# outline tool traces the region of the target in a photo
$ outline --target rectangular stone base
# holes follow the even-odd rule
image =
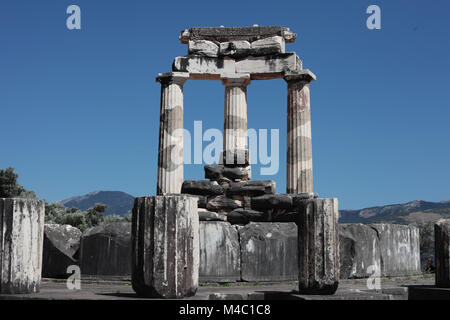
[[[200,261],[199,280],[202,282],[232,282],[241,280],[241,266],[240,249],[238,232],[234,226],[226,222],[214,221],[200,221]]]
[[[297,226],[293,223],[251,223],[243,227],[239,228],[239,235],[241,247],[241,257],[242,281],[296,281],[298,276],[297,259]]]

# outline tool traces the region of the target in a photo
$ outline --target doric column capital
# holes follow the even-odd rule
[[[298,82],[296,81],[302,82],[309,83],[316,80],[316,75],[308,69],[306,69],[298,72],[292,73],[286,73],[284,76],[285,81],[289,83],[292,82]]]
[[[185,81],[189,79],[190,76],[188,72],[170,72],[166,73],[159,73],[157,77],[156,76],[156,81],[161,83],[162,84],[177,84],[181,86],[185,83]]]
[[[251,80],[250,79],[250,74],[222,74],[221,77],[222,84],[227,87],[233,87],[237,86],[240,87],[244,87],[250,84]]]

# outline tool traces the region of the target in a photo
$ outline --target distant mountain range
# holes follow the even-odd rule
[[[438,202],[430,202],[419,200],[408,202],[409,203],[373,207],[357,210],[340,210],[340,223],[382,223],[380,222],[391,223],[408,224],[416,222],[433,222],[443,218],[450,219],[450,200]]]
[[[450,200],[438,202],[432,202],[418,200],[402,204],[397,204],[373,207],[356,210],[340,210],[340,214],[339,223],[389,223],[410,224],[416,222],[433,222],[443,218],[450,219]],[[102,203],[108,206],[105,214],[117,214],[123,216],[133,209],[134,197],[124,192],[118,191],[95,191],[82,196],[78,196],[60,201],[67,207],[75,207],[81,210],[85,210],[92,207],[97,203]]]
[[[97,203],[101,203],[107,205],[107,208],[105,213],[106,215],[115,214],[122,216],[126,215],[128,211],[131,211],[133,206],[134,201],[134,197],[124,192],[118,191],[94,191],[82,196],[77,196],[67,199],[60,201],[62,203],[68,208],[75,207],[81,210],[85,210],[91,208]]]

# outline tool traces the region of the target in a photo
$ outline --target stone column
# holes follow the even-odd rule
[[[310,103],[310,88],[309,83],[316,79],[315,75],[308,70],[303,70],[296,74],[290,74],[284,75],[288,85],[287,128],[287,163],[286,170],[287,174],[286,185],[287,193],[294,194],[309,193],[313,193],[312,147],[311,140],[311,126]]]
[[[194,295],[198,287],[199,265],[199,219],[197,209],[197,198],[185,195],[177,195],[173,196],[160,196],[135,198],[132,221],[132,287],[139,296],[158,298],[181,298]]]
[[[436,277],[435,282],[437,287],[446,288],[450,287],[450,219],[444,220],[442,219],[437,222],[434,227],[435,231],[435,253],[436,273]]]
[[[15,294],[34,293],[38,292],[41,280],[44,226],[45,202],[40,200],[31,199],[9,198],[6,199],[0,198],[0,293],[5,294]]]
[[[169,72],[171,73],[159,74],[156,80],[161,83],[160,127],[159,138],[157,188],[157,195],[170,194],[177,194],[181,192],[181,187],[183,180],[183,84],[189,77],[189,73],[175,72]]]
[[[249,163],[249,159],[247,137],[247,87],[250,83],[250,74],[231,74],[229,75],[221,75],[222,82],[225,87],[224,120],[223,160],[225,165],[233,165],[237,164],[244,165]]]
[[[334,294],[338,287],[340,275],[339,242],[338,217],[339,217],[338,206],[338,199],[332,198],[330,199],[311,199],[299,201],[297,209],[298,215],[298,256],[299,278],[299,290],[301,294]]]

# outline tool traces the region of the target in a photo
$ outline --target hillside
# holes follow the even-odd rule
[[[388,223],[409,224],[417,222],[433,222],[443,218],[450,219],[450,200],[438,202],[432,202],[417,200],[406,203],[372,207],[356,210],[340,210],[340,214],[339,223]],[[105,214],[117,214],[123,216],[128,212],[132,210],[134,197],[124,192],[118,191],[95,191],[82,196],[78,196],[60,201],[67,207],[75,207],[81,210],[85,210],[93,206],[97,203],[102,203],[108,206]]]
[[[373,207],[357,210],[340,210],[340,223],[376,223],[380,222],[393,223],[408,224],[416,222],[431,222],[439,220],[441,218],[450,218],[450,201],[430,202],[419,200],[408,202],[409,203]]]
[[[92,207],[97,203],[102,203],[108,206],[106,211],[106,215],[115,214],[122,216],[126,215],[129,210],[130,212],[133,206],[134,197],[126,193],[119,191],[94,191],[82,196],[77,196],[67,199],[61,201],[65,206],[70,208],[75,207],[81,210],[85,210]]]

